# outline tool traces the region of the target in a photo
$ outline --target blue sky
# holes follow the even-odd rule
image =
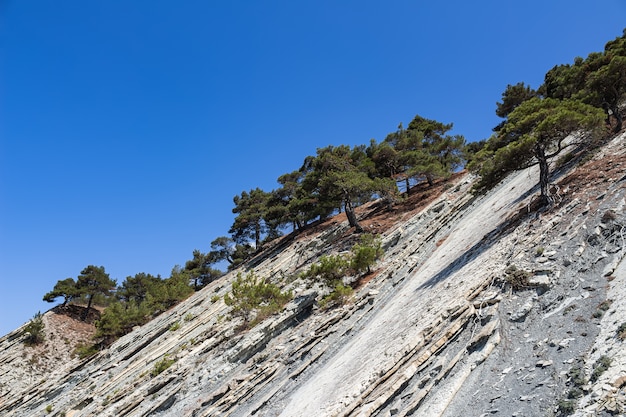
[[[226,235],[233,220],[232,196],[258,186],[268,191],[276,187],[276,177],[298,168],[305,157],[326,145],[367,144],[372,137],[380,141],[401,122],[406,125],[416,114],[454,124],[454,132],[471,141],[487,138],[498,121],[494,109],[506,85],[523,81],[537,88],[549,68],[602,49],[606,42],[621,35],[626,21],[626,4],[623,0],[506,2],[498,1],[277,1],[13,1],[0,1],[0,334],[4,334],[53,306],[40,300],[61,278],[76,277],[87,264],[101,265],[119,282],[138,271],[168,276],[173,266],[186,262],[196,248],[206,252],[215,236]]]

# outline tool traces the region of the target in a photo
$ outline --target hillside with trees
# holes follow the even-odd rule
[[[329,145],[304,158],[297,169],[279,176],[275,190],[250,189],[233,196],[234,220],[227,236],[207,237],[207,250],[193,249],[190,259],[174,267],[167,278],[141,272],[119,281],[110,277],[103,266],[88,265],[75,277],[60,279],[44,297],[63,321],[38,314],[20,330],[1,340],[15,350],[18,343],[38,376],[50,371],[54,357],[38,368],[36,358],[54,340],[46,334],[46,322],[68,352],[58,356],[86,375],[42,384],[36,388],[22,381],[17,388],[0,384],[0,412],[43,410],[43,402],[29,403],[34,395],[64,405],[46,411],[68,410],[120,415],[192,412],[196,415],[268,415],[282,410],[286,415],[338,415],[410,415],[420,407],[460,409],[465,401],[496,402],[509,413],[512,399],[473,397],[460,387],[476,368],[491,384],[523,371],[508,383],[522,393],[532,371],[551,382],[532,385],[550,398],[555,415],[569,415],[580,397],[581,407],[604,394],[586,387],[587,380],[573,378],[575,360],[585,364],[596,382],[612,363],[593,354],[601,331],[596,328],[607,310],[622,318],[611,282],[626,279],[619,266],[625,253],[623,207],[626,160],[623,149],[623,112],[626,95],[626,29],[621,37],[607,43],[604,50],[551,69],[536,90],[522,82],[506,86],[494,112],[502,119],[487,140],[470,143],[453,131],[453,124],[416,115],[406,126],[402,123],[382,140],[355,146]],[[529,338],[517,348],[531,365],[495,361],[496,377],[480,367],[507,336],[506,344]],[[116,367],[123,369],[106,397],[85,396],[92,374],[104,378]],[[623,341],[624,322],[611,321],[611,343]],[[341,378],[357,381],[336,392],[328,387]],[[82,337],[59,336],[74,321]],[[437,390],[448,378],[458,383],[457,390]],[[531,415],[543,407],[529,402],[524,410]],[[609,381],[619,391],[626,376]],[[561,331],[575,323],[576,335]],[[511,360],[506,346],[497,353]],[[315,408],[325,400],[333,406]]]
[[[315,155],[305,157],[299,169],[278,176],[276,189],[266,191],[257,187],[234,196],[232,213],[236,215],[227,235],[213,238],[207,253],[194,248],[191,259],[173,269],[170,277],[164,279],[141,272],[116,284],[104,271],[104,267],[87,266],[78,277],[59,280],[43,298],[50,303],[63,296],[62,306],[72,303],[86,303],[85,319],[94,300],[103,307],[102,317],[96,323],[98,339],[96,345],[102,347],[159,314],[224,275],[223,266],[229,271],[242,266],[275,240],[294,236],[343,212],[354,233],[364,233],[356,208],[378,198],[390,214],[417,189],[432,188],[436,180],[445,180],[465,167],[480,176],[474,192],[484,193],[512,172],[538,164],[539,206],[551,205],[556,200],[550,185],[555,158],[588,152],[610,135],[621,130],[623,116],[620,106],[626,94],[626,34],[606,44],[604,51],[589,54],[587,58],[575,58],[574,63],[558,65],[546,73],[544,84],[535,89],[522,82],[507,85],[494,112],[503,119],[490,138],[479,142],[467,143],[462,135],[452,135],[453,124],[430,119],[417,115],[404,127],[402,123],[381,141],[356,146],[332,145],[317,149]]]

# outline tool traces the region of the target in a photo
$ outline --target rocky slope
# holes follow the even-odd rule
[[[295,298],[284,311],[241,333],[237,322],[228,318],[228,308],[219,297],[227,293],[236,270],[123,338],[93,358],[84,361],[61,352],[33,361],[33,352],[24,347],[20,328],[0,339],[0,414],[10,416],[353,416],[530,416],[566,414],[587,415],[613,415],[625,413],[626,348],[619,334],[626,326],[626,264],[623,260],[626,193],[626,138],[623,134],[606,145],[587,164],[562,167],[555,180],[560,202],[550,211],[531,211],[538,174],[532,169],[514,174],[485,196],[473,197],[468,191],[474,179],[466,175],[458,176],[445,191],[415,204],[412,210],[388,214],[372,203],[360,213],[367,228],[383,232],[384,259],[377,264],[376,272],[359,283],[350,304],[323,312],[315,303],[324,289],[309,286],[296,275],[324,254],[347,250],[353,241],[346,223],[340,217],[302,235],[278,243],[245,266],[257,274],[294,290]],[[508,281],[515,275],[521,284],[515,291]],[[166,363],[172,365],[158,374],[156,368]]]

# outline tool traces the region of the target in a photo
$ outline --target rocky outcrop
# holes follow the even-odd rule
[[[68,357],[54,369],[41,366],[29,381],[19,330],[0,339],[0,414],[10,416],[40,415],[91,416],[368,416],[549,415],[571,403],[580,415],[623,413],[626,351],[617,331],[626,320],[623,289],[626,276],[623,235],[626,167],[622,136],[611,142],[585,166],[562,168],[556,181],[561,202],[551,211],[529,212],[537,176],[533,169],[512,175],[487,195],[475,197],[468,193],[473,178],[463,175],[435,200],[402,218],[382,236],[385,255],[373,276],[357,288],[349,304],[322,312],[315,302],[324,291],[299,280],[298,273],[324,254],[344,250],[348,222],[337,222],[308,235],[286,240],[247,264],[257,274],[292,289],[296,298],[280,313],[241,333],[220,297],[227,293],[237,270],[117,341],[95,357],[85,360]],[[524,281],[514,289],[505,270],[513,265]],[[612,358],[603,373],[596,372],[602,357]],[[575,370],[586,377],[580,387],[573,385]]]

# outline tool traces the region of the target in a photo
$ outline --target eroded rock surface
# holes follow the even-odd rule
[[[470,196],[472,177],[458,176],[450,188],[418,209],[402,216],[383,234],[384,259],[377,264],[376,272],[357,288],[350,304],[322,312],[315,303],[324,290],[297,280],[297,274],[324,254],[346,250],[347,222],[336,221],[269,249],[246,265],[257,274],[288,286],[296,296],[283,312],[267,319],[248,331],[240,333],[237,322],[228,319],[228,308],[218,296],[226,294],[237,271],[212,284],[169,311],[115,342],[110,348],[85,361],[65,355],[31,369],[18,330],[0,339],[0,414],[10,416],[46,415],[85,416],[434,416],[487,415],[520,416],[554,415],[571,400],[578,415],[614,415],[625,412],[626,350],[618,331],[626,320],[624,247],[626,162],[623,134],[607,145],[587,165],[562,168],[555,179],[560,200],[552,210],[529,212],[538,175],[533,169],[514,174],[485,196]],[[523,287],[513,291],[505,272],[512,265],[527,278]],[[572,399],[574,368],[587,380]],[[612,358],[606,370],[589,382],[601,357]],[[155,365],[164,358],[175,359],[174,365],[154,376]],[[377,207],[371,204],[360,213],[365,217]]]

